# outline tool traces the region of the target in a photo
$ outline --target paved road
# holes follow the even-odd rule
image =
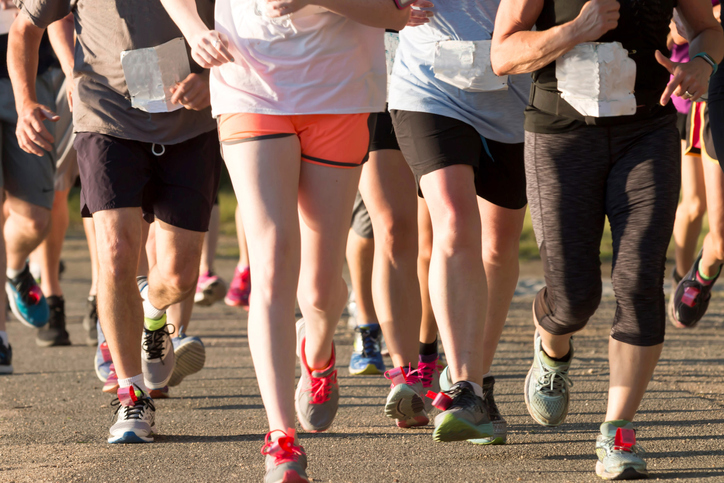
[[[172,391],[172,398],[157,402],[160,434],[153,445],[112,446],[105,443],[111,419],[110,397],[102,392],[92,366],[94,348],[78,345],[67,348],[37,348],[31,331],[16,322],[7,325],[15,353],[15,375],[0,378],[0,481],[220,481],[259,482],[263,475],[263,461],[259,451],[266,428],[247,343],[245,313],[222,305],[196,309],[190,333],[201,336],[207,345],[207,367]],[[523,290],[512,307],[495,366],[498,405],[511,426],[508,446],[482,447],[464,443],[437,444],[431,440],[431,428],[400,431],[384,417],[382,407],[389,386],[381,376],[350,377],[344,366],[339,369],[342,397],[338,418],[329,433],[302,436],[309,456],[309,474],[316,481],[332,482],[595,481],[593,442],[605,408],[607,383],[606,340],[615,305],[607,296],[596,316],[576,340],[576,357],[571,374],[574,381],[570,414],[564,426],[551,431],[533,423],[523,403],[522,385],[531,360],[530,291]],[[683,332],[670,329],[664,354],[639,416],[638,431],[654,478],[711,482],[724,481],[724,297],[717,295],[709,317],[696,330]],[[72,340],[83,341],[81,319],[89,282],[87,256],[82,240],[70,240],[63,255],[68,267],[64,281]],[[352,338],[341,323],[336,339],[340,361],[349,360]],[[217,270],[230,280],[234,261],[221,260]]]

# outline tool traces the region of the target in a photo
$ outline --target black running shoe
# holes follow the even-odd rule
[[[87,298],[86,307],[86,315],[84,316],[82,324],[87,333],[86,343],[87,345],[96,346],[98,343],[97,320],[98,322],[97,301],[95,294]]]
[[[5,374],[13,374],[12,357],[12,349],[9,343],[6,347],[6,345],[0,339],[0,375]]]
[[[507,422],[500,413],[494,398],[494,390],[495,380],[493,376],[489,376],[484,378],[482,387],[483,391],[483,401],[487,409],[490,420],[493,424],[494,429],[494,433],[493,437],[469,440],[471,443],[485,445],[496,445],[505,444],[507,440]]]
[[[441,398],[449,400],[445,410],[435,417],[435,429],[433,433],[433,440],[438,442],[459,441],[494,437],[494,428],[489,416],[484,400],[476,395],[472,385],[466,381],[461,381],[451,386],[449,390],[440,393]]]
[[[700,282],[697,276],[698,269],[703,253],[703,248],[696,259],[688,273],[683,278],[679,283],[673,296],[673,302],[671,305],[671,316],[672,322],[676,327],[683,328],[691,328],[695,326],[705,314],[707,310],[711,296],[711,289],[719,276],[719,272],[709,284],[704,284]]]
[[[61,296],[48,296],[47,300],[50,313],[48,325],[38,330],[36,337],[36,344],[41,347],[62,346],[72,345],[66,327],[66,323],[64,298]]]

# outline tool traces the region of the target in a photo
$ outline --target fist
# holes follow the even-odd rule
[[[597,40],[607,32],[616,28],[618,24],[620,3],[616,0],[592,0],[584,4],[584,5],[575,21],[577,24],[579,32],[579,38],[581,42],[587,42]]]

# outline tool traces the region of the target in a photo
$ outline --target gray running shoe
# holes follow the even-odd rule
[[[462,441],[466,440],[493,437],[494,429],[483,400],[476,395],[472,385],[465,380],[452,385],[449,390],[441,392],[438,397],[447,400],[447,404],[442,406],[435,402],[436,406],[444,411],[435,417],[435,429],[433,433],[433,440],[437,442]]]
[[[171,378],[168,383],[169,386],[176,386],[180,384],[185,377],[197,373],[204,367],[206,358],[205,346],[199,337],[187,336],[181,328],[178,337],[171,338],[174,347],[175,365]]]
[[[273,432],[268,433],[265,439],[265,443],[261,451],[266,456],[265,461],[266,471],[264,483],[310,483],[306,474],[307,462],[306,454],[303,447],[294,443],[293,429],[291,437],[282,431],[284,435],[275,441],[270,441],[270,437]]]
[[[296,390],[295,401],[295,406],[298,418],[303,429],[310,432],[322,432],[330,427],[337,413],[339,402],[339,388],[337,380],[337,371],[335,367],[336,359],[334,343],[332,347],[332,357],[328,367],[322,370],[310,370],[307,364],[304,350],[305,346],[305,329],[304,320],[300,319],[297,323],[297,353],[301,362],[301,376]]]
[[[173,330],[173,326],[166,324],[166,316],[165,314],[159,319],[151,319],[145,318],[142,348],[142,369],[144,376],[144,382],[149,389],[161,389],[168,384],[173,374],[175,366],[175,359],[174,348],[171,337],[172,331],[168,331],[170,326]]]
[[[155,407],[151,398],[146,394],[137,388],[119,388],[117,392],[118,398],[113,400],[111,405],[116,407],[117,422],[110,427],[110,436],[107,443],[148,443],[153,441],[152,434],[156,432],[155,419]]]
[[[557,426],[563,423],[568,413],[569,401],[569,389],[573,384],[568,375],[569,370],[573,356],[573,344],[571,338],[570,347],[570,359],[566,362],[554,361],[542,351],[541,338],[536,331],[534,342],[534,360],[526,378],[524,390],[526,406],[533,419],[541,425],[550,427]]]
[[[601,434],[597,437],[596,446],[596,454],[598,458],[596,465],[596,474],[604,479],[611,480],[619,480],[642,479],[648,478],[648,473],[646,463],[637,453],[643,451],[641,447],[636,444],[635,433],[632,423],[625,421],[603,422],[600,428]]]
[[[420,378],[419,370],[407,371],[403,368],[399,367],[386,372],[384,376],[392,381],[390,392],[387,398],[385,409],[385,413],[388,418],[395,419],[398,427],[403,428],[407,428],[419,426],[426,426],[429,422],[429,418],[425,410],[425,404],[422,398],[423,384]]]

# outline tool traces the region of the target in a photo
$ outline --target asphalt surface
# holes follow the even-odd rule
[[[267,428],[247,342],[246,312],[223,305],[196,309],[188,333],[202,337],[208,350],[206,368],[171,390],[171,399],[157,401],[159,434],[152,445],[108,445],[106,440],[113,412],[92,367],[95,349],[79,344],[84,340],[81,322],[91,273],[83,239],[68,241],[63,257],[68,267],[63,279],[72,347],[37,348],[33,331],[14,321],[7,326],[14,353],[15,375],[0,377],[0,482],[31,481],[220,481],[259,482],[263,476],[263,458],[259,452]],[[605,411],[608,372],[607,337],[615,307],[613,297],[605,296],[599,311],[576,340],[576,357],[570,374],[575,384],[567,423],[553,430],[536,425],[527,413],[523,398],[523,382],[532,359],[532,332],[530,309],[539,268],[534,264],[525,268],[526,277],[514,302],[495,361],[496,399],[510,427],[507,446],[482,447],[466,443],[433,443],[432,426],[414,430],[399,430],[382,413],[389,384],[380,376],[349,376],[344,363],[350,359],[352,336],[341,322],[336,337],[342,398],[337,419],[328,433],[301,435],[309,457],[309,474],[313,481],[334,482],[595,481],[593,443]],[[707,317],[695,330],[681,331],[669,329],[664,353],[637,420],[638,440],[643,445],[652,479],[715,482],[724,480],[724,296],[717,292]],[[228,281],[232,276],[234,260],[218,260],[217,271]]]

